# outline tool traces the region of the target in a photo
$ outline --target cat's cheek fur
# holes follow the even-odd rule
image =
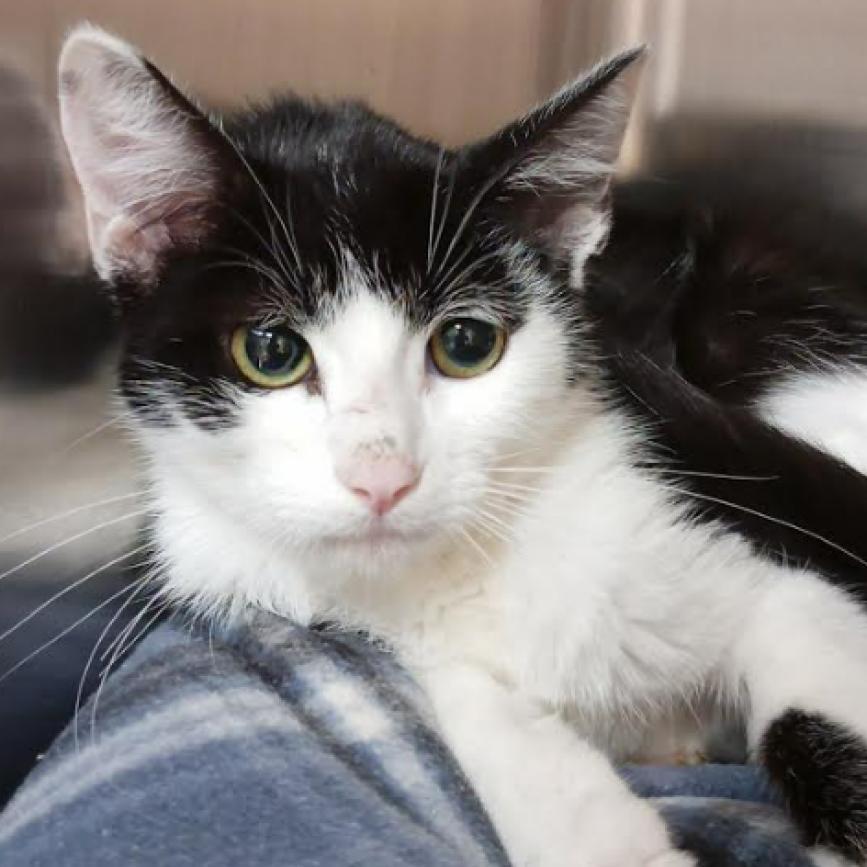
[[[248,421],[262,403],[283,404],[276,418],[316,415],[315,406],[305,406],[301,393],[243,397],[233,426],[209,432],[183,417],[167,428],[143,427],[139,435],[153,469],[153,496],[159,508],[155,531],[164,566],[167,593],[200,614],[235,615],[247,605],[258,605],[273,610],[283,610],[302,620],[309,620],[310,606],[302,585],[274,554],[275,545],[302,541],[303,528],[317,521],[316,505],[325,500],[323,469],[328,456],[321,441],[312,436],[314,425],[285,425],[280,432],[255,427],[262,439],[257,441]],[[293,488],[276,499],[269,495],[280,478],[292,478]],[[309,489],[317,493],[315,500],[303,504],[296,497]]]

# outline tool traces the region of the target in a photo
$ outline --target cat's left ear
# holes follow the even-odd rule
[[[641,47],[624,52],[601,64],[524,117],[502,129],[492,137],[469,148],[465,155],[477,178],[482,174],[488,216],[558,259],[571,262],[573,279],[579,281],[586,258],[599,249],[607,237],[610,213],[608,192],[627,124],[645,50]]]
[[[75,30],[66,40],[59,63],[61,126],[70,157],[84,195],[89,240],[95,269],[106,281],[145,288],[155,283],[167,256],[174,251],[196,249],[213,229],[222,189],[227,143],[206,117],[131,46],[100,29],[86,25]]]

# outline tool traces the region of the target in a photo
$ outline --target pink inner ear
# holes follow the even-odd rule
[[[111,220],[102,230],[100,245],[106,258],[112,262],[115,274],[120,272],[130,275],[138,275],[143,282],[150,282],[150,278],[158,273],[160,258],[171,245],[171,236],[165,224],[158,222],[140,226],[132,219],[122,216],[118,216]]]
[[[191,112],[183,110],[184,100],[164,81],[156,77],[132,49],[105,33],[88,29],[70,36],[61,59],[61,117],[64,136],[84,195],[94,264],[101,275],[110,280],[120,275],[146,285],[156,279],[165,254],[175,246],[196,246],[211,227],[219,177],[214,155]]]

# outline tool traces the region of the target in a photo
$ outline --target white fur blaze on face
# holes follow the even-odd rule
[[[452,550],[466,528],[486,544],[476,519],[500,497],[506,497],[499,518],[501,533],[515,511],[512,488],[492,486],[491,468],[500,462],[531,464],[546,459],[536,451],[562,423],[569,406],[566,370],[567,338],[555,317],[543,309],[533,310],[526,324],[509,337],[505,355],[493,369],[473,379],[451,380],[435,372],[427,360],[428,333],[415,332],[393,306],[361,287],[339,308],[330,324],[305,332],[317,365],[320,389],[297,386],[268,392],[242,393],[240,418],[232,428],[208,432],[185,420],[172,428],[145,428],[141,434],[154,462],[153,474],[159,505],[158,537],[170,564],[167,576],[172,592],[203,607],[222,608],[251,603],[294,616],[312,616],[344,598],[347,581],[413,582],[421,564],[433,569],[438,552]],[[461,541],[476,570],[486,565],[476,550]]]
[[[381,518],[417,487],[424,469],[425,449],[422,425],[422,400],[425,390],[424,337],[409,334],[403,318],[365,291],[356,296],[341,312],[337,321],[321,333],[308,335],[313,344],[318,346],[317,363],[329,419],[327,435],[337,479],[372,516]]]

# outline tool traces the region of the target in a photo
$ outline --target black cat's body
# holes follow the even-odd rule
[[[603,255],[597,258],[588,281],[588,305],[618,342],[680,372],[688,381],[724,403],[748,405],[789,375],[848,365],[867,365],[867,251],[840,246],[837,239],[847,234],[840,221],[824,218],[818,203],[812,215],[800,211],[798,224],[776,212],[774,203],[731,192],[723,203],[687,182],[630,182],[615,188],[613,230]]]
[[[616,187],[612,235],[604,251],[591,262],[584,301],[614,387],[637,415],[654,430],[651,462],[665,464],[681,485],[706,498],[702,510],[750,537],[763,552],[800,565],[821,569],[832,580],[841,581],[867,603],[867,541],[860,518],[867,505],[865,477],[844,462],[769,425],[757,412],[762,395],[803,375],[867,370],[867,269],[855,256],[846,261],[822,248],[830,227],[818,228],[810,244],[776,227],[757,202],[734,213],[730,204],[723,214],[682,190],[674,202],[671,187],[647,183]]]

